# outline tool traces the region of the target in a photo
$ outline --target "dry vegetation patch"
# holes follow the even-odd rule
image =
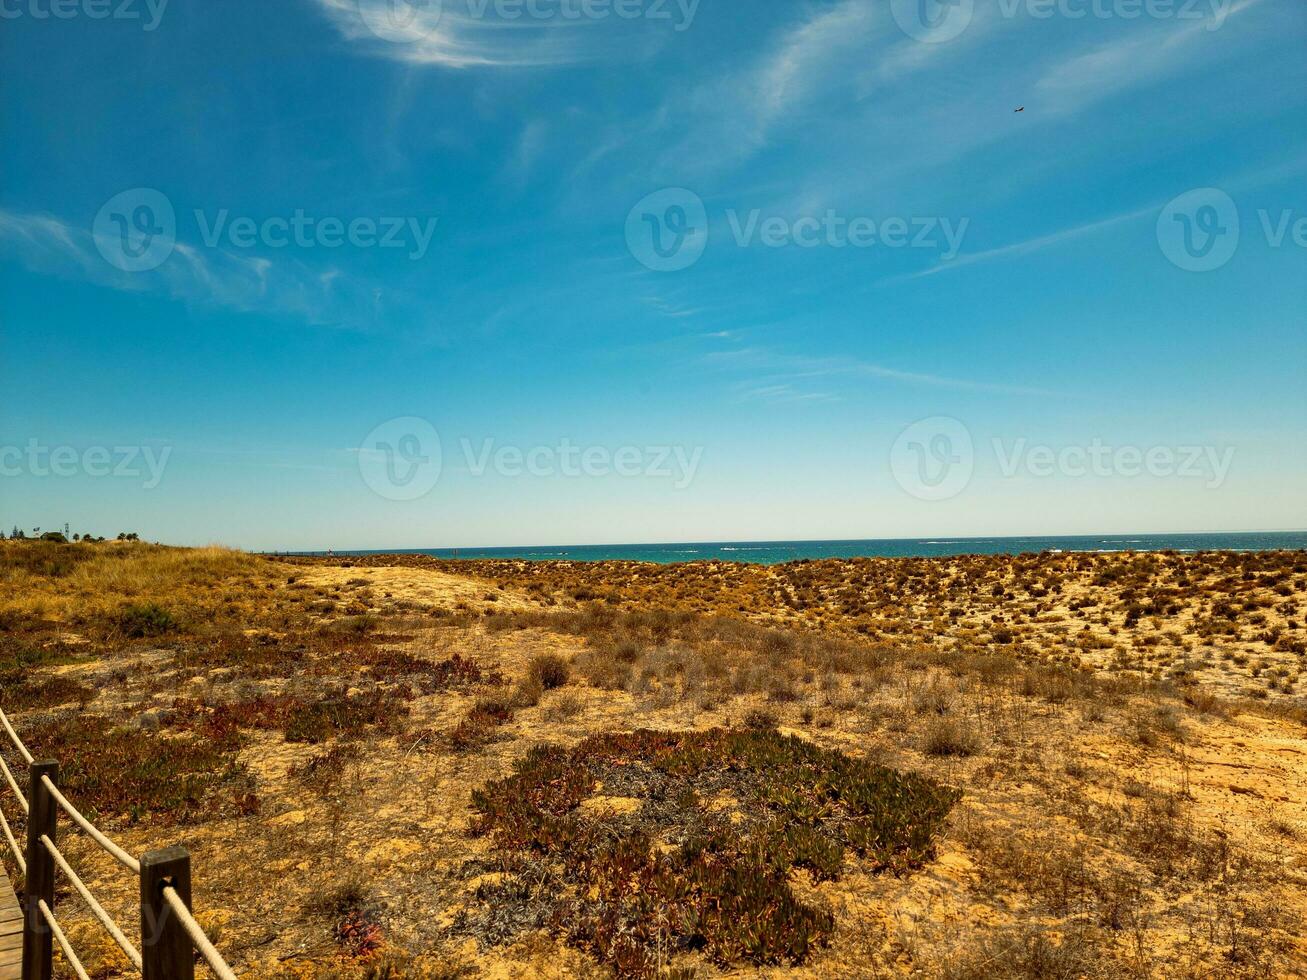
[[[277,978],[677,975],[1118,977],[1273,976],[1307,974],[1307,752],[1299,681],[1307,561],[1301,553],[1007,556],[796,563],[784,566],[433,562],[415,555],[291,563],[214,549],[5,542],[0,560],[0,702],[32,747],[63,762],[68,792],[132,852],[180,840],[194,853],[198,907],[242,976]],[[132,921],[136,895],[110,862],[69,833],[66,852],[121,921]],[[101,943],[73,893],[58,898],[99,979],[131,972]]]
[[[624,975],[654,975],[683,951],[700,950],[715,963],[803,963],[814,946],[826,944],[833,926],[831,913],[797,899],[788,882],[792,869],[804,868],[818,881],[839,877],[848,849],[875,869],[907,873],[933,855],[934,838],[958,794],[929,780],[877,766],[775,732],[714,730],[688,733],[643,731],[589,737],[573,748],[537,747],[516,764],[514,774],[474,792],[475,833],[491,835],[513,876],[481,891],[489,906],[473,930],[504,939],[505,897],[527,895],[536,907],[533,917],[508,909],[522,922],[544,922]],[[553,894],[523,888],[526,879],[553,882]],[[704,797],[738,801],[729,811],[704,806]],[[586,807],[601,789],[603,806]],[[636,804],[613,807],[611,798]]]

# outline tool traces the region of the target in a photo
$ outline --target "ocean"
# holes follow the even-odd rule
[[[828,541],[714,542],[663,544],[592,545],[439,549],[389,549],[369,551],[336,551],[340,555],[395,554],[424,554],[442,558],[600,561],[629,560],[664,564],[689,561],[718,560],[772,564],[804,559],[871,557],[927,557],[972,554],[1013,554],[1049,551],[1084,552],[1239,550],[1307,549],[1307,531],[1247,532],[1011,537],[836,540]]]

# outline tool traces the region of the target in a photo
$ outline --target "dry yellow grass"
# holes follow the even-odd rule
[[[227,603],[237,592],[246,590],[256,577],[266,577],[267,567],[259,558],[236,550],[217,546],[195,549],[113,542],[57,546],[25,542],[0,542],[0,616],[28,616],[40,619],[49,618],[66,623],[78,623],[118,611],[122,606],[133,603],[160,603],[181,600],[200,610],[213,603]]]

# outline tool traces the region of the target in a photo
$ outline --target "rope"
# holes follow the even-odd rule
[[[2,810],[0,810],[0,824],[20,870],[25,876],[26,872],[26,862],[21,849],[19,847],[9,823]]]
[[[50,794],[77,824],[97,843],[127,868],[136,874],[140,874],[140,863],[91,824],[62,794],[48,776],[42,776],[42,783]]]
[[[55,861],[71,882],[96,917],[138,970],[143,966],[141,955],[122,932],[113,920],[91,894],[80,877],[76,873],[55,845],[47,835],[42,835],[41,840]]]
[[[41,841],[99,921],[136,967],[141,970],[143,963],[141,955],[90,892],[47,834],[42,836]],[[222,980],[239,980],[205,934],[174,888],[166,885],[161,893],[214,974]],[[52,797],[83,831],[121,864],[135,874],[140,875],[140,862],[107,837],[70,803],[48,776],[42,776],[42,784]],[[40,900],[39,909],[59,942],[65,958],[80,980],[91,980],[45,900]],[[35,759],[18,736],[4,711],[0,708],[0,722],[23,758],[30,766]],[[0,810],[0,826],[21,870],[26,874],[26,862],[2,810]],[[0,768],[24,811],[30,815],[30,805],[1,754]]]
[[[3,769],[3,773],[13,791],[17,797],[24,813],[30,812],[29,804],[2,755],[0,755],[0,769]]]
[[[91,979],[73,950],[66,936],[56,920],[53,914],[44,900],[39,900],[39,909],[59,942],[65,958],[78,976],[80,980],[89,980]]]
[[[223,980],[239,980],[209,940],[173,886],[165,886],[162,890],[163,897],[176,915],[194,944],[206,961],[213,973]]]
[[[16,733],[10,721],[4,711],[0,708],[0,721],[17,748],[23,758],[29,765],[34,762],[34,758]]]

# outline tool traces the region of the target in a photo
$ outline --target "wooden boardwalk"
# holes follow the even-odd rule
[[[23,914],[11,884],[6,876],[0,875],[0,980],[20,980],[21,972]]]

